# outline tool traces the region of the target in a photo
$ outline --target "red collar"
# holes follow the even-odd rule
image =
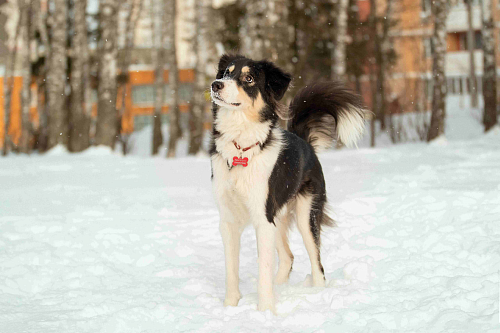
[[[234,146],[239,150],[243,151],[243,152],[247,151],[255,146],[259,145],[259,142],[258,142],[255,144],[245,148],[241,148],[234,140],[233,142]]]

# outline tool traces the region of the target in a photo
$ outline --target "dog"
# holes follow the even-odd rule
[[[348,146],[355,144],[363,133],[366,112],[360,97],[338,83],[333,82],[319,83],[308,86],[299,91],[288,108],[279,103],[287,90],[292,76],[267,60],[255,61],[240,55],[225,55],[220,58],[215,81],[211,84],[213,127],[209,151],[211,160],[213,190],[220,214],[220,231],[224,246],[225,259],[226,291],[224,306],[237,306],[241,296],[239,289],[239,257],[241,233],[248,224],[252,224],[256,230],[258,253],[258,310],[275,312],[273,289],[273,273],[275,248],[280,262],[274,283],[282,284],[288,281],[294,259],[288,244],[288,231],[293,218],[301,234],[311,262],[313,286],[325,286],[325,276],[320,257],[320,234],[322,227],[335,224],[326,211],[326,189],[321,165],[317,156],[318,152],[327,149],[337,140]],[[288,130],[281,129],[278,124],[279,117],[288,120]]]

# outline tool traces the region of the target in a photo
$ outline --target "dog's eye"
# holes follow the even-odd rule
[[[246,75],[244,79],[247,83],[252,83],[253,81],[253,77],[249,75]]]

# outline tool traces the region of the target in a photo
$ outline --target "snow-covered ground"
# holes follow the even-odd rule
[[[327,288],[310,288],[310,264],[298,230],[291,230],[291,247],[295,260],[289,284],[276,288],[277,316],[257,311],[257,253],[254,231],[248,228],[243,235],[240,273],[242,298],[238,307],[224,308],[224,255],[218,228],[218,213],[211,195],[210,164],[207,157],[177,159],[124,157],[102,148],[93,148],[81,154],[69,155],[58,147],[44,156],[12,156],[0,160],[0,332],[401,332],[499,332],[500,206],[500,132],[498,128],[492,133],[466,141],[437,141],[432,144],[412,143],[386,148],[332,151],[321,155],[330,200],[338,226],[323,232],[321,252],[327,279]]]

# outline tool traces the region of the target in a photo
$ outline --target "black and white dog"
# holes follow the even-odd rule
[[[273,281],[273,265],[275,248],[279,257],[279,267],[274,283],[281,284],[287,281],[294,258],[288,245],[288,230],[293,218],[302,236],[311,262],[313,286],[325,286],[324,272],[320,259],[320,233],[322,226],[333,225],[333,220],[325,213],[326,191],[322,168],[317,156],[318,152],[331,146],[336,139],[347,145],[355,144],[363,133],[365,112],[359,97],[337,83],[321,83],[308,86],[299,92],[288,109],[279,103],[289,86],[292,77],[268,61],[254,61],[240,55],[223,55],[220,60],[216,79],[211,86],[214,123],[210,150],[213,188],[220,213],[220,230],[224,245],[226,268],[226,293],[224,305],[236,306],[241,296],[239,289],[239,261],[240,237],[244,227],[251,223],[256,229],[258,252],[259,276],[258,288],[259,310],[274,310]],[[279,117],[289,120],[288,130],[281,129],[277,124]]]

